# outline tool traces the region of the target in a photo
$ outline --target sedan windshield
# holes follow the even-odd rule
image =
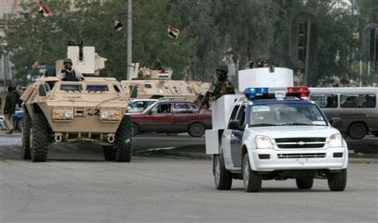
[[[271,126],[300,125],[326,125],[326,121],[324,117],[316,105],[312,104],[301,104],[297,103],[287,104],[279,103],[281,104],[273,104],[255,105],[251,106],[249,124],[251,126]]]

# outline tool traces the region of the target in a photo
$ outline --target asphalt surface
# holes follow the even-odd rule
[[[376,137],[369,136],[362,140],[353,140],[347,139],[348,144],[350,161],[359,162],[374,163],[378,163],[378,138]],[[203,140],[203,143],[186,145],[182,142],[182,146],[171,147],[157,148],[153,148],[138,150],[134,149],[133,153],[136,155],[141,154],[159,154],[177,156],[183,157],[194,158],[211,159],[211,155],[206,154],[205,140]],[[12,134],[5,134],[5,131],[0,131],[1,142],[0,143],[3,146],[20,146],[21,140],[21,133],[15,132]],[[134,140],[134,143],[141,143],[140,141]],[[188,140],[192,139],[189,136]]]

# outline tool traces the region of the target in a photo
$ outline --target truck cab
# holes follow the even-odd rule
[[[257,192],[261,190],[263,180],[277,180],[296,179],[297,189],[312,189],[314,179],[327,179],[330,190],[335,191],[343,191],[346,185],[348,157],[347,145],[341,134],[334,126],[339,124],[341,120],[337,118],[328,120],[316,103],[308,100],[309,90],[306,86],[289,86],[292,78],[292,72],[287,69],[272,71],[250,69],[249,74],[239,76],[239,93],[235,95],[225,95],[216,101],[212,106],[213,116],[213,129],[206,131],[206,153],[213,156],[213,172],[216,189],[227,190],[231,188],[233,179],[243,179],[244,190],[248,192]],[[261,87],[269,78],[282,80],[275,86]],[[262,76],[264,72],[269,72],[269,75]],[[242,92],[240,86],[244,88]]]

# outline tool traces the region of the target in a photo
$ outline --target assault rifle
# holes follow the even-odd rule
[[[218,91],[219,86],[217,84],[213,83],[212,84],[204,96],[202,100],[199,108],[197,114],[202,110],[203,106],[207,105],[208,108],[209,106],[209,102],[210,98],[213,94],[213,93]]]

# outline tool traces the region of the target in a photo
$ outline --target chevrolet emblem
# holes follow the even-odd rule
[[[302,146],[306,144],[304,141],[300,141],[296,143],[299,145]]]

